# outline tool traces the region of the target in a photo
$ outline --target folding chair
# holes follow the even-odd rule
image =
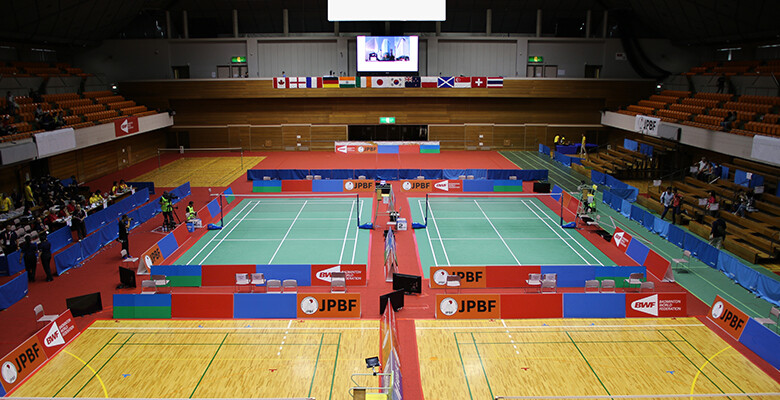
[[[545,273],[547,274],[543,274],[542,278],[543,282],[545,280],[551,280],[556,282],[557,284],[557,273]]]
[[[421,175],[419,177],[418,175],[416,179],[419,180],[425,180],[425,177]]]
[[[332,272],[330,278],[331,276],[331,293],[346,293],[347,289],[346,286],[346,272]]]
[[[154,281],[157,288],[157,293],[170,293],[172,289],[168,286],[167,286],[170,282],[165,275],[150,275],[150,280]]]
[[[540,292],[541,290],[541,274],[531,273],[530,273],[528,278],[526,282],[529,286],[533,288],[535,287],[539,289]]]
[[[644,279],[644,274],[640,273],[631,273],[629,277],[630,278],[624,279],[625,283],[629,286],[626,288],[633,288],[633,285],[637,285],[635,289],[640,290],[642,282],[643,277]]]
[[[251,284],[252,292],[254,292],[255,288],[259,285],[265,285],[266,283],[265,276],[264,278],[264,273],[252,273],[251,276]]]
[[[54,321],[57,319],[58,315],[46,315],[44,312],[43,306],[39,303],[38,305],[34,307],[34,313],[36,320],[36,324],[42,322],[46,323]]]
[[[584,290],[586,293],[591,292],[599,292],[600,284],[601,283],[597,280],[586,280]],[[591,289],[590,291],[588,290]]]
[[[541,286],[540,290],[543,294],[545,289],[552,289],[553,293],[557,293],[557,284],[555,280],[543,280],[541,284]]]
[[[267,293],[282,293],[282,284],[280,280],[274,279],[268,279],[266,285],[266,289]]]
[[[643,291],[646,289],[649,291],[654,291],[654,282],[650,281],[645,281],[647,282],[642,282],[640,285],[639,291]]]
[[[770,309],[769,318],[754,318],[755,320],[763,325],[773,325],[775,326],[774,330],[777,331],[777,327],[780,322],[780,308],[774,306]]]
[[[360,180],[366,180],[366,176],[364,175],[359,175],[358,178]]]
[[[458,275],[448,275],[446,278],[445,294],[448,288],[456,288],[458,293],[461,286],[461,277]]]
[[[235,292],[240,292],[240,288],[243,286],[248,288],[251,284],[251,280],[249,278],[249,274],[247,273],[236,273],[235,276]]]
[[[691,251],[687,250],[686,249],[683,253],[683,257],[681,258],[673,258],[672,261],[673,261],[675,266],[679,268],[680,266],[685,265],[691,265],[692,255]],[[690,271],[687,266],[683,268],[684,271],[688,272]]]
[[[600,292],[604,293],[605,292],[615,292],[615,289],[616,285],[614,280],[608,279],[606,279],[601,281],[601,285]]]
[[[141,294],[156,294],[157,292],[157,286],[154,280],[143,280],[142,283],[142,289]]]
[[[293,279],[285,279],[282,284],[282,292],[287,293],[297,293],[297,280]]]

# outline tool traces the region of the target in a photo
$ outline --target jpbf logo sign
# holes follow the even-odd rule
[[[429,280],[431,288],[442,288],[446,287],[446,280],[448,275],[458,275],[461,279],[461,287],[466,288],[486,288],[486,267],[480,266],[445,267],[434,266],[430,268],[430,276],[433,277]]]
[[[2,377],[2,384],[7,393],[9,392],[21,382],[44,362],[47,358],[42,346],[39,342],[37,336],[33,336],[13,351],[0,361],[0,373]]]
[[[369,153],[377,153],[378,149],[378,145],[368,144],[356,144],[352,145],[346,144],[340,144],[344,142],[337,142],[335,148],[337,153],[349,154],[358,153],[356,154]]]
[[[316,293],[314,294],[298,294],[297,299],[299,307],[297,314],[297,318],[359,318],[361,314],[361,307],[360,294],[356,293],[333,294],[329,293]]]
[[[637,294],[626,293],[626,317],[683,317],[687,315],[686,296],[684,293]]]
[[[708,318],[732,336],[734,339],[739,340],[743,330],[749,318],[746,314],[738,309],[728,302],[724,300],[719,296],[717,295],[708,315]]]
[[[404,192],[430,192],[432,186],[431,181],[425,180],[406,180],[402,182],[401,187]]]
[[[138,117],[131,116],[125,118],[116,120],[114,121],[115,127],[115,136],[118,137],[135,133],[139,132],[139,128]]]
[[[613,233],[612,243],[616,246],[622,251],[625,252],[627,249],[629,244],[632,239],[632,236],[621,229],[617,227],[614,234]]]
[[[500,318],[500,296],[488,294],[484,295],[474,294],[452,295],[440,294],[436,296],[436,318],[441,319],[485,319]]]
[[[349,191],[362,192],[370,192],[374,190],[374,180],[343,180],[344,187],[344,191],[351,192]]]
[[[312,277],[311,281],[313,286],[330,286],[331,282],[331,274],[334,272],[346,272],[346,284],[349,286],[364,286],[366,283],[366,265],[358,265],[342,264],[340,265],[312,265]]]

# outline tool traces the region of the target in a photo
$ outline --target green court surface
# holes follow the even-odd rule
[[[428,221],[427,228],[414,230],[423,273],[427,278],[430,266],[457,265],[615,265],[612,261],[578,232],[560,227],[560,218],[538,199],[531,197],[502,197],[498,198],[470,197],[433,197],[429,199]],[[424,221],[425,198],[410,197],[409,200],[413,221]]]
[[[299,197],[295,198],[256,198],[244,199],[224,217],[225,226],[220,230],[210,231],[175,262],[182,265],[257,264],[367,264],[369,231],[357,228],[358,205],[361,213],[361,222],[370,220],[372,209],[372,199],[360,199],[359,206],[356,198],[334,198]]]

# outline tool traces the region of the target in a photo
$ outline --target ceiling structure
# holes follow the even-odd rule
[[[608,34],[612,36],[630,33],[635,37],[668,38],[679,44],[700,45],[719,45],[748,42],[780,42],[780,1],[774,0],[447,0],[447,20],[441,23],[441,32],[484,34],[487,26],[485,10],[492,9],[491,30],[493,34],[533,34],[536,29],[536,9],[543,9],[543,36],[583,37],[586,11],[592,10],[591,28],[592,36],[601,34],[604,11],[609,11]],[[122,38],[164,37],[166,30],[165,11],[170,11],[172,37],[182,37],[182,11],[187,10],[190,37],[223,37],[232,35],[232,10],[238,10],[239,30],[242,35],[279,35],[283,32],[282,19],[283,8],[288,10],[290,32],[295,35],[334,32],[334,23],[327,21],[327,0],[11,0],[5,0],[0,18],[0,40],[68,44],[93,44],[105,39]],[[385,26],[380,22],[341,22],[338,31],[382,34]],[[436,31],[434,22],[392,22],[392,32],[422,33]]]

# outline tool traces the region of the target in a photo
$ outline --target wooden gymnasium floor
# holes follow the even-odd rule
[[[180,158],[133,179],[134,181],[141,182],[151,181],[158,187],[176,187],[187,182],[193,187],[227,186],[245,173],[247,169],[258,164],[267,157],[249,156],[240,158],[236,156],[228,157],[213,157],[200,156]]]
[[[664,395],[715,394],[704,398],[725,399],[724,393],[773,393],[765,396],[735,397],[758,399],[780,399],[780,385],[695,318],[671,319],[609,319],[501,320],[449,321],[417,320],[416,326],[421,378],[425,400],[466,399],[492,399],[496,396],[553,396]]]

